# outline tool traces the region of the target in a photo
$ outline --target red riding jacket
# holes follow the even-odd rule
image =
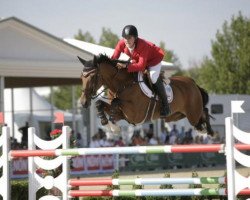
[[[161,62],[164,56],[164,54],[163,50],[152,43],[147,41],[140,38],[138,38],[134,49],[131,55],[130,50],[127,48],[123,39],[120,40],[117,45],[113,54],[112,59],[118,59],[120,55],[122,52],[128,55],[131,59],[131,64],[128,65],[128,72],[132,72],[143,71],[148,67],[154,66]]]

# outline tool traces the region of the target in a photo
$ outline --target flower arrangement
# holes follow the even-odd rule
[[[62,134],[62,130],[58,129],[55,129],[51,131],[50,134],[51,139],[55,139],[61,135]]]

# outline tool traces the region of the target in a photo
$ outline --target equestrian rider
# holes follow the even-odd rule
[[[130,57],[130,63],[128,64],[118,63],[117,65],[118,69],[127,68],[128,72],[136,72],[143,71],[147,68],[149,72],[151,80],[153,84],[153,87],[155,91],[160,98],[162,102],[161,110],[160,115],[163,118],[169,115],[170,111],[166,93],[165,88],[163,82],[160,77],[161,66],[161,62],[164,56],[163,50],[152,43],[138,37],[138,32],[136,27],[132,25],[128,25],[123,28],[122,33],[122,38],[118,43],[113,54],[112,59],[118,59],[121,53],[122,52],[126,54]]]

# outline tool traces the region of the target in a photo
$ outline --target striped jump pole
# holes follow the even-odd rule
[[[93,196],[123,196],[123,197],[127,196],[131,197],[136,196],[206,196],[214,196],[219,195],[226,196],[227,194],[227,189],[223,188],[215,189],[195,188],[197,189],[164,189],[140,190],[142,189],[136,190],[90,190],[86,191],[80,190],[70,190],[68,194],[70,198],[74,197]],[[246,189],[241,191],[238,195],[250,195],[250,189]]]
[[[76,179],[72,179],[68,181],[68,185],[71,186],[91,186],[112,185],[153,185],[174,184],[226,184],[226,177],[199,177],[197,178],[146,178],[126,179],[113,179],[109,178],[103,179],[81,179],[83,180]]]
[[[157,146],[153,146],[119,147],[113,147],[93,148],[89,148],[67,149],[44,150],[14,150],[10,151],[10,157],[23,157],[50,156],[69,156],[92,155],[102,155],[113,154],[111,155],[118,154],[144,154],[167,153],[195,153],[220,152],[224,152],[225,146],[224,144],[211,144],[207,145],[173,145]],[[235,144],[235,148],[239,150],[250,150],[250,144]]]

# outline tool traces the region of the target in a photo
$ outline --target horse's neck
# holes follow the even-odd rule
[[[123,70],[118,70],[112,66],[107,64],[105,65],[103,65],[100,72],[102,75],[104,83],[106,84],[109,89],[114,90],[114,92],[118,90],[122,85],[127,84],[130,82],[132,83],[133,81],[132,74],[129,74],[127,71]]]

